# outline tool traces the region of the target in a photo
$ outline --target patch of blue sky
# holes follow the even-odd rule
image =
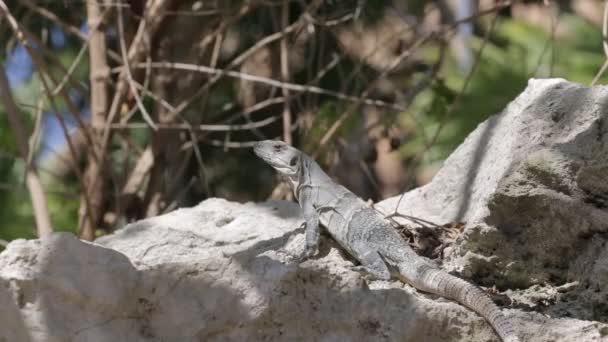
[[[20,86],[29,80],[33,73],[33,62],[28,52],[24,46],[19,43],[13,50],[7,58],[5,62],[5,69],[11,90]]]
[[[59,121],[54,113],[50,112],[43,113],[42,132],[42,145],[37,156],[37,164],[45,163],[46,160],[67,147],[67,140],[63,129]],[[75,90],[70,90],[69,95],[72,102],[80,111],[81,117],[83,122],[88,122],[90,117],[90,108],[84,97]],[[74,133],[78,127],[76,119],[68,110],[63,110],[62,114],[65,123],[68,129],[68,135]]]
[[[14,89],[22,85],[26,82],[29,81],[33,74],[34,70],[34,65],[32,59],[27,50],[22,44],[17,44],[15,48],[10,53],[5,62],[5,68],[11,89]],[[67,42],[65,34],[56,24],[50,28],[50,38],[51,46],[55,49],[61,49],[65,47]]]
[[[56,25],[55,25],[51,27],[50,32],[50,38],[51,46],[55,49],[61,49],[65,47],[67,42],[67,40],[65,34],[61,28]]]

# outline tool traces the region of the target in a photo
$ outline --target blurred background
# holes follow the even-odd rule
[[[119,228],[129,222],[195,204],[212,196],[237,201],[261,201],[269,198],[290,199],[289,189],[250,151],[253,142],[264,139],[283,139],[313,156],[333,177],[362,197],[377,201],[428,183],[444,160],[482,120],[500,111],[525,88],[529,77],[559,77],[586,84],[602,84],[607,50],[605,46],[605,3],[599,0],[529,1],[459,0],[332,1],[274,0],[225,1],[149,0],[0,0],[0,245],[16,238],[31,238],[54,231],[72,231],[88,241]]]

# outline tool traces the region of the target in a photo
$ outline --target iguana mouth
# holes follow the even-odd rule
[[[276,169],[283,169],[287,167],[287,164],[282,162],[281,158],[278,157],[277,154],[285,149],[285,147],[281,145],[276,144],[269,146],[267,141],[262,141],[255,144],[253,148],[254,153],[263,160],[270,165]]]
[[[264,145],[263,142],[259,142],[254,145],[253,150],[256,155],[261,158],[265,161],[272,164],[272,160],[273,160],[270,156],[270,155],[266,150]]]

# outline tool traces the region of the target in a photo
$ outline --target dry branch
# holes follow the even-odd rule
[[[311,85],[304,85],[286,82],[282,82],[278,80],[230,70],[213,68],[204,66],[175,62],[151,62],[149,63],[140,63],[131,65],[132,68],[166,68],[171,69],[192,71],[221,76],[225,76],[268,85],[286,89],[297,92],[306,92],[330,96],[342,100],[398,110],[403,110],[406,108],[398,104],[388,102],[381,100],[369,98],[365,96],[355,96]],[[118,72],[123,70],[123,67],[112,68],[112,72]]]
[[[144,16],[141,20],[134,38],[129,47],[127,55],[128,65],[133,65],[144,61],[149,52],[151,38],[154,37],[160,26],[164,17],[165,12],[172,2],[169,0],[152,0],[145,3],[146,7],[144,11]],[[104,133],[102,149],[103,154],[108,146],[111,133],[110,123],[114,121],[126,97],[129,86],[127,76],[127,72],[124,68],[118,77],[118,81],[106,121],[106,129]]]
[[[292,114],[290,108],[289,96],[290,97],[289,91],[286,87],[282,87],[282,94],[285,99],[283,111],[283,128],[284,140],[287,144],[292,145],[293,141],[290,127],[292,126]],[[284,83],[289,82],[290,78],[289,72],[288,55],[288,34],[283,34],[280,45],[280,50],[281,78]],[[283,31],[288,26],[289,10],[289,0],[283,0],[281,16],[281,23]]]
[[[103,17],[99,3],[95,1],[89,1],[86,6],[87,12],[87,23],[89,30],[89,48],[91,95],[91,133],[93,137],[93,143],[90,147],[92,152],[88,158],[86,171],[79,212],[79,228],[82,239],[92,241],[95,237],[95,230],[102,213],[102,204],[104,197],[104,189],[103,172],[106,159],[102,157],[103,132],[108,104],[107,84],[109,76],[109,70],[106,58],[107,51],[104,33],[100,26]],[[85,201],[88,196],[89,202]]]

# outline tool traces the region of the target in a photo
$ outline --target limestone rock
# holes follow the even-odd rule
[[[196,206],[131,224],[90,244],[63,232],[41,240],[14,240],[0,255],[0,341],[402,341],[499,341],[489,325],[480,317],[457,303],[422,293],[397,281],[367,283],[351,268],[355,263],[325,236],[318,256],[299,265],[295,258],[303,249],[303,232],[299,206],[286,201],[241,204],[211,198]],[[480,125],[448,160],[431,183],[404,195],[398,211],[440,224],[462,221],[465,225],[443,266],[478,284],[499,287],[501,305],[524,341],[602,341],[608,337],[607,315],[608,247],[606,241],[608,140],[607,87],[588,88],[561,80],[532,80],[525,92],[500,114]],[[379,207],[390,213],[399,201],[398,197],[381,203]]]
[[[0,320],[0,336],[12,341],[14,336],[29,336],[32,341],[187,341],[299,340],[314,341],[393,340],[418,341],[422,335],[426,341],[466,340],[487,341],[495,338],[491,328],[480,318],[458,304],[441,299],[431,299],[398,282],[374,282],[368,287],[357,272],[350,270],[353,264],[330,239],[324,239],[319,258],[298,264],[294,257],[303,250],[303,238],[299,206],[288,202],[278,202],[238,204],[219,199],[210,199],[193,208],[181,209],[166,215],[137,222],[92,244],[80,241],[68,234],[55,234],[49,239],[12,242],[0,256],[0,299],[9,304],[0,308],[0,317],[11,316],[10,320]]]
[[[400,196],[389,199],[378,205],[385,213],[393,212],[399,202],[399,213],[420,217],[440,225],[452,222],[464,222],[465,229],[444,266],[483,286],[497,286],[499,290],[526,291],[536,288],[554,292],[554,296],[544,303],[513,303],[556,317],[570,317],[608,322],[608,241],[605,234],[608,230],[608,86],[588,87],[558,79],[531,80],[526,90],[501,113],[483,122],[445,162],[443,167],[429,184]],[[568,290],[556,291],[561,286]]]

